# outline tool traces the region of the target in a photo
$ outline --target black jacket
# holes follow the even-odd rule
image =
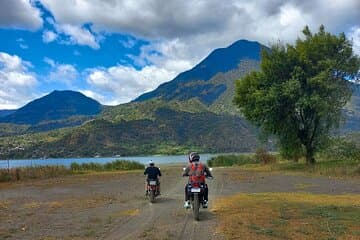
[[[147,178],[150,179],[157,179],[159,175],[160,177],[161,175],[161,173],[159,168],[154,166],[150,166],[146,168],[144,172],[144,175],[148,175]]]

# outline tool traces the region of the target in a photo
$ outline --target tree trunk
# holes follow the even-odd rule
[[[314,153],[314,149],[312,147],[306,146],[306,164],[311,165],[315,164],[316,160],[315,162]]]

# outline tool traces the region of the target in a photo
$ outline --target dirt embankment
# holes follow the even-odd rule
[[[210,193],[210,205],[208,210],[201,209],[200,222],[195,222],[189,210],[183,209],[184,187],[187,180],[181,177],[181,167],[163,167],[162,194],[153,205],[144,198],[144,178],[141,171],[125,173],[109,173],[74,176],[69,176],[61,178],[0,185],[0,239],[224,239],[223,235],[217,232],[218,218],[212,207],[218,197],[240,193],[279,192],[300,192],[304,191],[325,194],[360,193],[360,186],[357,182],[336,180],[325,178],[314,178],[295,176],[274,175],[262,173],[243,172],[238,169],[228,168],[218,168],[214,169],[215,180],[209,181]]]

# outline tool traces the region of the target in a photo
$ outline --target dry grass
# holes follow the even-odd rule
[[[262,194],[240,194],[227,198],[219,199],[214,207],[213,211],[220,216],[220,224],[217,230],[225,234],[226,239],[330,239],[360,239],[360,194],[346,195],[318,195],[306,193],[264,193]]]
[[[130,216],[134,216],[138,215],[140,211],[138,210],[140,209],[126,209],[128,210],[124,210],[116,213],[111,217],[119,217]]]
[[[0,210],[4,210],[8,209],[8,207],[11,203],[11,201],[9,200],[3,200],[5,201],[0,201]]]
[[[31,201],[33,202],[25,203],[23,207],[26,209],[36,209],[40,208],[41,204],[39,202]]]

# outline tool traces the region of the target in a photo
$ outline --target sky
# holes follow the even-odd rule
[[[225,1],[213,0],[56,0],[0,0],[0,109],[16,109],[33,100],[56,90],[70,90],[79,91],[105,105],[115,105],[128,102],[145,92],[153,90],[161,83],[172,80],[178,74],[193,67],[215,49],[225,47],[238,40],[245,39],[259,42],[267,46],[278,42],[293,43],[299,37],[304,26],[308,25],[312,31],[316,31],[322,23],[326,30],[334,34],[344,33],[353,42],[354,52],[360,55],[360,0],[314,0],[310,1],[298,0],[283,1],[279,0],[229,0]]]

